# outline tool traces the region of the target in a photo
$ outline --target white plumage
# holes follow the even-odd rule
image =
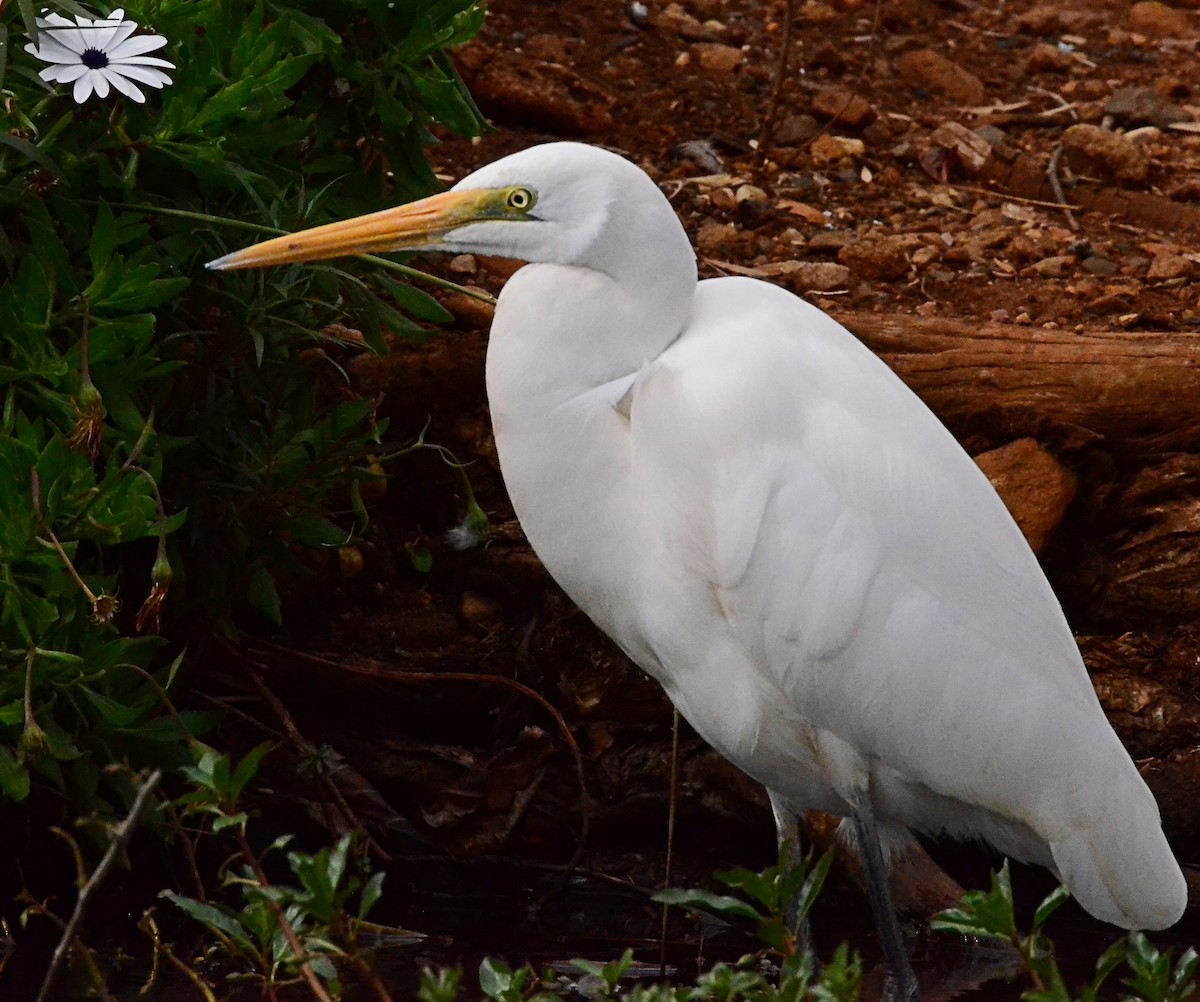
[[[984,838],[1008,855],[1054,868],[1093,915],[1126,928],[1163,928],[1181,917],[1185,882],[1161,830],[1157,805],[1105,718],[1059,605],[1025,540],[985,477],[924,404],[844,328],[812,306],[773,285],[737,277],[697,282],[694,253],[668,201],[637,166],[597,148],[565,143],[532,148],[482,168],[444,196],[260,245],[213,264],[240,267],[389,247],[483,252],[531,261],[510,279],[499,298],[488,354],[487,383],[502,471],[518,517],[540,559],[575,602],[663,687],[702,737],[770,790],[777,807],[873,814],[884,848],[902,845],[912,831]]]

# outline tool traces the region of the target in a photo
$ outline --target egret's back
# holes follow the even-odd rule
[[[796,808],[851,806],[858,784],[869,788],[881,822],[895,827],[984,838],[1011,855],[1055,867],[1090,912],[1124,927],[1158,928],[1176,921],[1186,900],[1183,878],[1162,833],[1156,804],[1103,714],[1063,614],[1031,551],[988,481],[931,412],[878,360],[832,319],[779,289],[748,280],[719,280],[700,284],[692,324],[638,379],[630,415],[635,464],[655,558],[645,561],[654,610],[642,624],[656,663],[643,665],[663,679],[703,735]],[[730,677],[755,680],[734,695]],[[811,802],[821,781],[827,786],[825,803]],[[793,712],[787,727],[777,720],[782,704]]]

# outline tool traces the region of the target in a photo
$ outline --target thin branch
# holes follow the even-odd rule
[[[452,682],[457,681],[499,685],[513,690],[536,702],[552,717],[573,755],[578,779],[580,799],[580,832],[579,841],[575,852],[563,869],[568,876],[574,871],[586,847],[589,833],[589,813],[583,757],[575,738],[559,710],[538,692],[507,676],[470,672],[391,672],[369,666],[348,662],[340,662],[281,646],[262,639],[255,639],[256,644],[267,649],[328,668],[387,682],[413,683],[424,682]]]
[[[303,944],[288,919],[281,904],[268,896],[267,903],[274,915],[280,929],[290,948],[296,957],[300,972],[315,997],[321,1002],[334,1002],[310,964]],[[238,836],[243,857],[253,870],[258,885],[266,891],[272,886],[260,862],[254,853],[245,834],[244,826],[236,826]]]
[[[673,706],[673,715],[668,806],[666,855],[663,886],[665,890],[670,888],[672,862],[677,811],[679,747],[681,716],[678,709]],[[669,905],[663,902],[660,935],[660,977],[666,977],[666,957]]]
[[[790,54],[793,13],[793,0],[785,0],[785,7],[783,19],[783,29],[779,55],[768,105],[763,120],[758,139],[760,160],[765,160],[772,137],[778,106],[787,72]]]
[[[1063,147],[1060,143],[1055,146],[1046,170],[1047,179],[1058,203],[1062,207],[1071,230],[1078,231],[1080,227],[1065,198],[1057,172],[1058,164],[1063,152]]]
[[[126,818],[114,828],[109,846],[97,867],[81,889],[72,915],[56,948],[37,998],[37,1002],[45,1002],[64,962],[89,901],[123,852],[132,836],[140,817],[162,777],[162,771],[157,769],[142,783]]]

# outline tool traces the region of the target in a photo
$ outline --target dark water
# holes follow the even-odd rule
[[[448,876],[431,864],[395,883],[384,900],[405,905],[393,914],[373,916],[386,923],[422,931],[420,936],[379,935],[371,940],[377,974],[397,1002],[414,998],[421,968],[461,967],[464,971],[462,1002],[479,1000],[477,971],[484,957],[498,958],[515,967],[530,962],[539,972],[551,968],[572,980],[574,957],[604,963],[619,958],[626,948],[634,949],[635,975],[650,983],[660,982],[659,959],[665,956],[670,981],[687,983],[719,961],[732,963],[762,946],[749,931],[673,909],[665,951],[659,941],[661,910],[642,890],[606,874],[577,875],[564,887],[556,868],[528,869],[514,861],[494,861],[496,867]],[[1031,986],[1009,953],[951,935],[910,928],[908,944],[925,1002],[954,999],[976,1002],[1012,1002]],[[847,941],[863,956],[864,1001],[880,998],[883,976],[874,930],[863,898],[853,889],[830,880],[812,916],[817,954],[827,958],[839,942]],[[1096,959],[1122,932],[1092,920],[1071,902],[1052,918],[1048,928],[1065,981],[1075,994],[1092,980]],[[164,963],[146,994],[138,994],[151,976],[149,957],[106,956],[110,990],[118,1001],[200,999],[196,987]],[[1019,928],[1027,929],[1048,883],[1040,873],[1014,871]],[[204,968],[219,997],[248,1002],[262,997],[258,983],[231,981],[215,957]],[[1190,916],[1174,930],[1150,937],[1160,949],[1172,948],[1175,956],[1200,939],[1200,924]],[[34,998],[40,977],[13,978],[10,969],[0,984],[2,1002]],[[52,997],[56,1000],[86,999],[88,984],[81,971],[71,970]],[[186,926],[169,934],[182,959],[191,961]],[[282,990],[280,1000],[312,998],[304,985]],[[348,1002],[375,998],[364,985],[347,989]],[[1101,998],[1116,999],[1122,986],[1114,975]],[[970,880],[969,886],[985,886],[985,880]]]

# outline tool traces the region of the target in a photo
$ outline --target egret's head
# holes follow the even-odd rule
[[[222,270],[317,260],[354,254],[401,250],[432,250],[489,254],[534,262],[585,263],[618,206],[637,207],[665,201],[640,169],[617,155],[598,148],[574,143],[554,143],[527,149],[490,164],[463,179],[450,191],[402,206],[269,240],[208,263],[210,268]]]

